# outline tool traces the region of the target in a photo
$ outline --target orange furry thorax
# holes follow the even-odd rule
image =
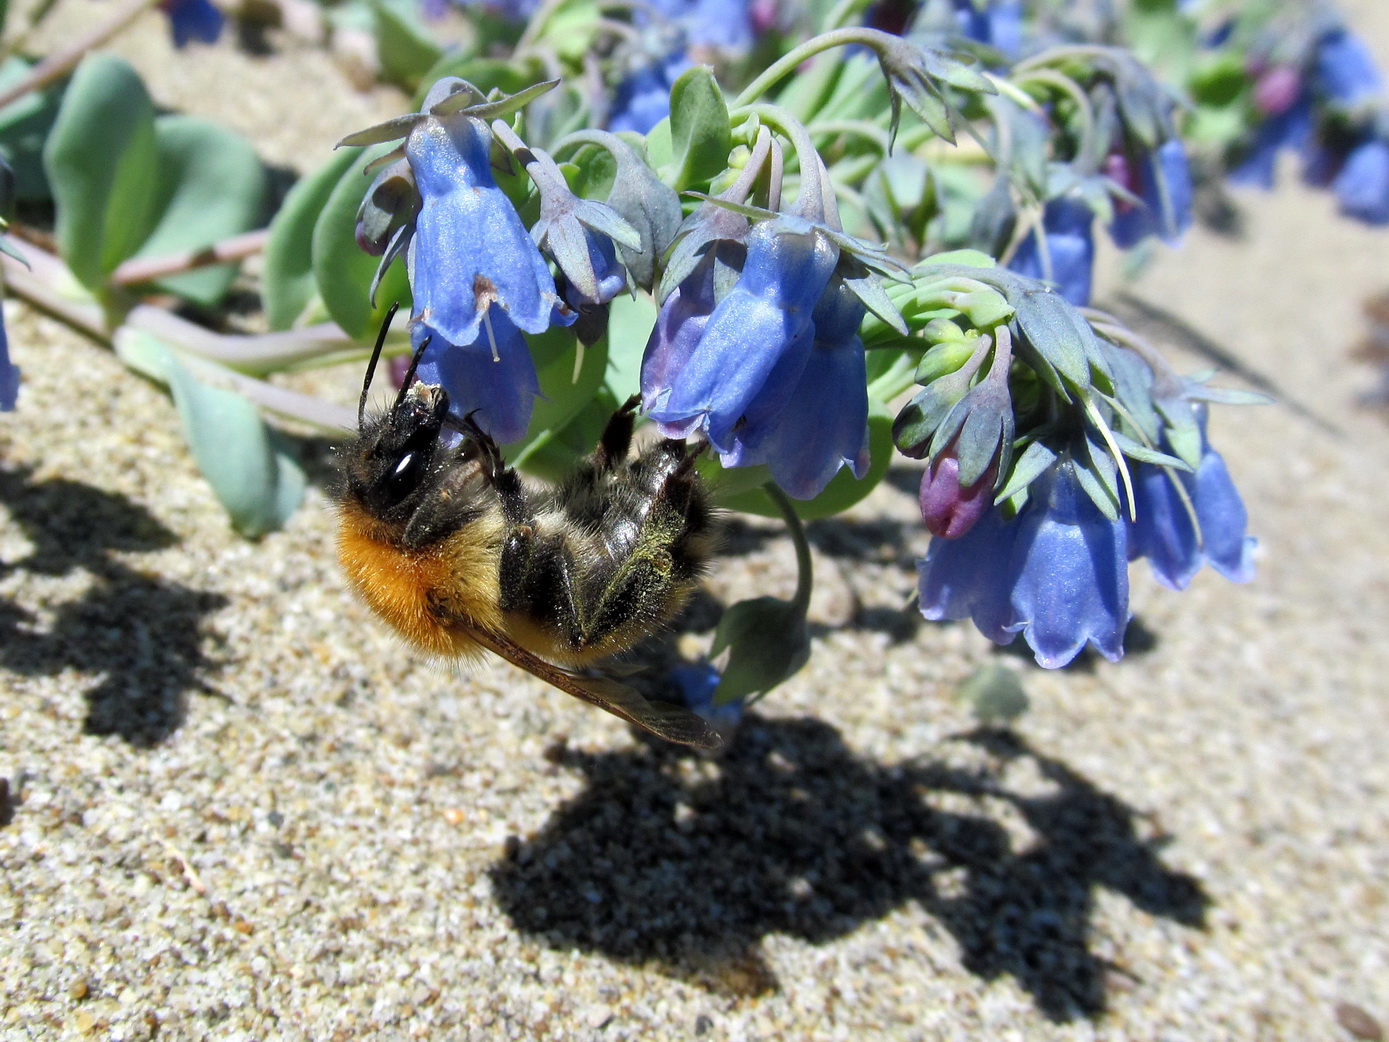
[[[349,501],[339,508],[338,558],[349,583],[363,600],[411,644],[434,655],[453,656],[481,654],[482,648],[469,633],[479,628],[496,632],[505,626],[498,606],[500,542],[500,523],[480,520],[465,526],[437,544],[421,549],[403,548],[388,527],[366,513]]]

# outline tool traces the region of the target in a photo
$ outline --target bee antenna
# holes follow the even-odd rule
[[[375,370],[380,358],[390,325],[398,309],[398,302],[393,302],[388,309],[377,337],[366,372],[360,399],[358,416],[359,428],[363,425],[365,409],[372,380]]]
[[[430,335],[424,338],[412,356],[410,364],[402,380],[401,386],[394,407],[399,408],[415,379],[417,369],[424,353],[434,338]]]

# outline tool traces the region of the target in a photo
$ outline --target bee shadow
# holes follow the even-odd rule
[[[1124,974],[1090,949],[1096,887],[1120,893],[1142,910],[1191,927],[1203,927],[1208,899],[1197,879],[1162,864],[1163,837],[1140,834],[1141,814],[1009,730],[982,730],[961,736],[959,749],[985,765],[966,769],[935,760],[885,765],[851,751],[834,728],[813,719],[769,720],[750,715],[735,744],[716,761],[653,740],[631,750],[593,754],[559,748],[551,758],[585,776],[588,788],[559,809],[536,835],[509,846],[509,856],[490,869],[495,896],[517,929],[557,949],[580,948],[631,964],[647,964],[718,992],[749,998],[778,988],[775,974],[760,954],[761,938],[775,932],[822,944],[913,902],[956,940],[966,969],[986,981],[1008,974],[1030,993],[1044,1016],[1060,1023],[1103,1013],[1109,985]],[[1004,815],[1024,821],[1035,837],[1021,850],[1012,843]],[[1003,780],[1010,767],[1022,764],[1039,783],[1022,792]]]
[[[0,599],[0,667],[25,676],[54,676],[69,669],[103,678],[85,694],[89,707],[83,731],[92,734],[117,734],[133,745],[152,747],[182,725],[188,691],[215,693],[203,676],[218,664],[204,652],[203,618],[227,604],[223,596],[194,589],[135,570],[113,556],[115,552],[157,551],[174,546],[177,538],[143,508],[118,495],[79,482],[62,479],[34,481],[30,470],[0,470],[0,502],[32,548],[24,558],[0,562],[0,576],[22,571],[34,576],[67,577],[86,573],[92,581],[83,595],[57,606],[50,621],[39,622],[25,607]]]

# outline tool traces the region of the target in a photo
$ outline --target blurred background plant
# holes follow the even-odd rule
[[[1176,247],[1194,218],[1231,219],[1229,184],[1272,185],[1280,152],[1297,153],[1305,180],[1334,192],[1342,214],[1372,224],[1389,223],[1389,116],[1381,77],[1364,44],[1324,0],[816,0],[554,0],[511,2],[248,0],[141,0],[110,8],[89,34],[43,56],[26,45],[60,0],[6,12],[0,69],[0,146],[6,288],[112,346],[129,368],[168,387],[194,457],[240,532],[255,537],[280,526],[301,501],[306,479],[279,425],[286,421],[336,434],[355,423],[350,409],[278,386],[272,374],[365,359],[389,304],[413,316],[387,340],[396,360],[433,337],[421,371],[492,432],[519,469],[552,479],[589,451],[606,417],[633,393],[662,434],[709,441],[702,467],[724,508],[785,518],[802,576],[793,599],[757,598],[727,610],[710,654],[676,679],[720,723],[794,673],[808,656],[805,615],[812,578],[800,521],[845,511],[881,481],[896,451],[926,462],[919,496],[932,547],[920,564],[920,609],[929,619],[969,619],[1000,644],[1022,635],[1042,666],[1062,666],[1088,645],[1117,660],[1128,620],[1128,562],[1145,556],[1160,582],[1180,590],[1205,563],[1238,582],[1253,575],[1244,507],[1222,459],[1206,438],[1205,403],[1258,399],[1175,374],[1153,346],[1090,305],[1097,224],[1138,270],[1160,241]],[[135,69],[100,46],[153,6],[163,9],[178,47],[225,46],[225,21],[272,22],[338,51],[361,83],[383,80],[414,94],[415,113],[345,136],[344,144],[267,213],[267,175],[252,143],[216,123],[157,109]],[[261,332],[229,332],[225,311],[242,261],[256,254]],[[23,387],[0,330],[0,410],[23,409]]]

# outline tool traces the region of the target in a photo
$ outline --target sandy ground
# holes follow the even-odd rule
[[[19,410],[0,421],[0,1038],[150,1039],[1354,1039],[1389,1021],[1389,699],[1388,426],[1355,402],[1379,377],[1349,356],[1364,327],[1359,302],[1389,283],[1389,237],[1335,219],[1330,201],[1290,183],[1274,196],[1240,196],[1245,228],[1238,238],[1202,232],[1105,300],[1169,344],[1187,371],[1221,361],[1231,385],[1273,385],[1281,405],[1216,411],[1211,429],[1245,494],[1260,543],[1258,579],[1240,588],[1208,574],[1178,596],[1136,569],[1130,656],[1117,666],[1091,657],[1051,674],[960,625],[928,626],[903,609],[925,541],[906,476],[844,518],[812,526],[818,580],[812,665],[768,700],[724,757],[710,761],[649,742],[498,662],[461,675],[415,660],[348,598],[334,563],[323,446],[306,444],[316,486],[288,529],[252,544],[235,537],[186,454],[169,400],[61,325],[7,301],[11,346],[26,375]],[[302,47],[249,58],[227,45],[175,60],[157,23],[122,47],[141,64],[159,101],[208,112],[231,81],[246,91],[220,107],[276,164],[311,167],[336,137],[398,109],[398,98],[345,94],[330,63]],[[793,586],[790,548],[758,526],[737,528],[686,640],[707,639],[711,602]],[[972,668],[994,661],[1019,669],[1033,706],[1011,729],[981,730],[951,694]],[[1389,68],[1389,10],[1367,0],[1353,8]],[[336,392],[350,401],[357,376],[344,372]]]

